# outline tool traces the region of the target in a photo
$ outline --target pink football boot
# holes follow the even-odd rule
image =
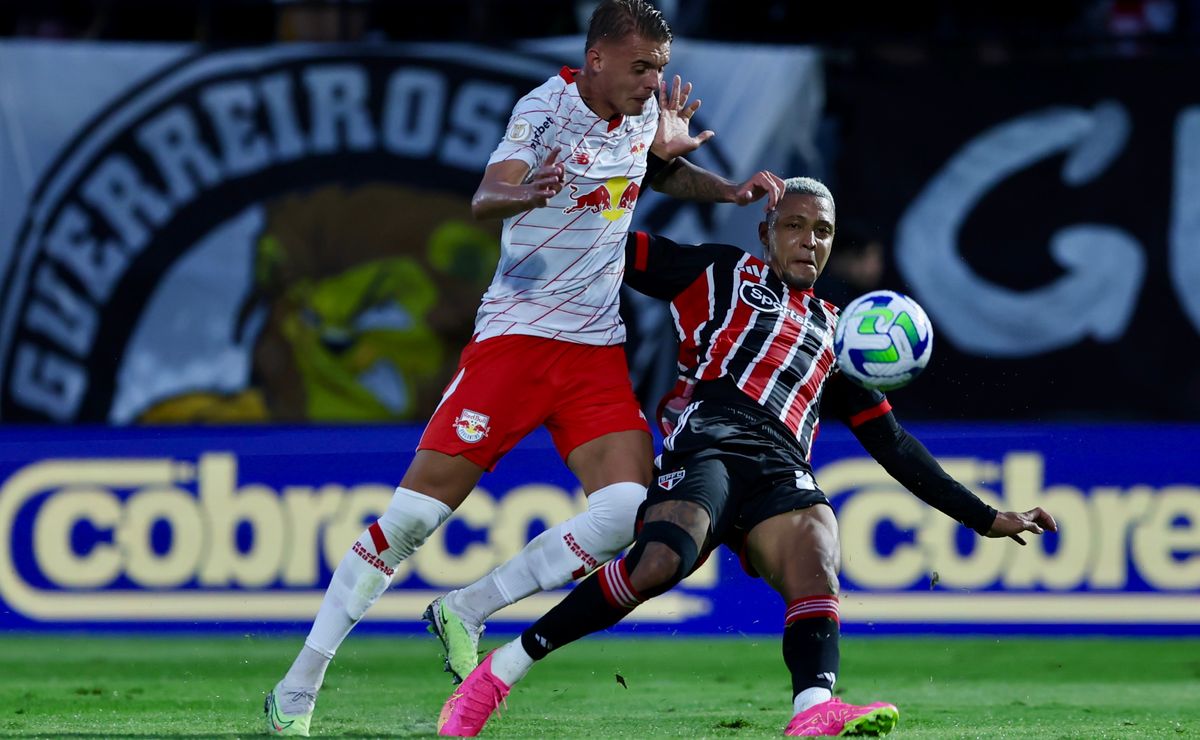
[[[880,736],[892,731],[898,720],[898,710],[893,704],[878,702],[865,706],[858,706],[845,703],[837,698],[832,698],[795,715],[784,731],[784,736]]]
[[[442,708],[438,722],[438,732],[439,736],[473,737],[478,735],[494,711],[500,707],[511,688],[491,672],[492,652],[484,659],[453,692]]]

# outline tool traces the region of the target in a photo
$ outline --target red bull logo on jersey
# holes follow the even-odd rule
[[[583,193],[574,185],[570,185],[570,197],[575,203],[562,211],[567,214],[586,211],[600,215],[609,221],[615,221],[632,210],[640,192],[639,184],[624,177],[615,177],[589,191]]]
[[[453,422],[458,437],[468,444],[476,443],[483,439],[488,434],[490,417],[486,415],[467,409],[463,409]]]

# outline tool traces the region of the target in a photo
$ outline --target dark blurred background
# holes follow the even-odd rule
[[[1189,0],[985,0],[967,3],[946,0],[882,3],[859,0],[823,3],[801,3],[782,0],[669,0],[660,3],[678,37],[759,43],[818,44],[828,49],[851,49],[890,57],[950,51],[989,55],[1032,52],[1128,53],[1177,49],[1194,43],[1200,33],[1200,2]],[[377,0],[8,0],[0,5],[0,36],[147,41],[192,41],[210,44],[252,44],[301,38],[334,41],[464,40],[500,44],[514,39],[582,33],[595,2],[462,0],[415,2]]]
[[[772,129],[739,132],[762,143],[740,149],[724,135],[701,153],[706,166],[736,177],[760,167],[819,177],[834,187],[841,222],[834,254],[817,290],[840,305],[875,287],[909,291],[927,307],[938,333],[933,363],[925,378],[899,392],[907,417],[955,420],[1194,420],[1200,412],[1200,299],[1193,297],[1200,261],[1200,182],[1192,175],[1200,149],[1195,72],[1200,56],[1200,0],[1017,0],[799,3],[776,0],[661,0],[683,62],[668,70],[693,75],[703,62],[731,73],[704,88],[706,125],[725,131],[772,108]],[[295,193],[247,194],[253,178],[222,185],[220,204],[193,207],[172,225],[191,224],[188,240],[224,224],[238,202],[267,204],[262,228],[247,229],[249,288],[213,324],[242,358],[199,370],[130,335],[149,298],[107,305],[101,339],[80,351],[80,378],[20,359],[21,348],[38,346],[38,336],[2,336],[0,375],[29,371],[4,387],[0,420],[143,422],[250,421],[420,421],[437,401],[494,264],[498,224],[472,224],[464,208],[490,148],[480,121],[465,129],[470,152],[453,167],[420,165],[408,154],[297,164],[287,171]],[[439,46],[453,90],[477,72],[457,68],[456,54],[476,70],[502,63],[577,64],[593,2],[450,0],[429,3],[343,0],[2,0],[0,57],[22,95],[11,96],[3,164],[16,173],[0,227],[0,263],[15,297],[26,270],[12,236],[37,227],[35,202],[45,191],[55,150],[71,151],[112,102],[140,93],[138,67],[113,50],[141,50],[149,69],[184,56],[260,49],[265,60],[289,42],[315,42],[344,59],[381,59],[415,41]],[[76,129],[49,134],[58,112],[31,109],[54,96],[15,65],[44,61],[38,73],[54,79],[56,49],[105,59],[129,78],[85,105]],[[648,410],[675,375],[670,320],[662,308],[625,296],[631,369]],[[740,240],[757,216],[668,205],[649,193],[633,224],[690,240]],[[452,114],[503,119],[513,99],[543,79],[524,73]],[[147,292],[182,252],[170,234],[127,277]],[[8,327],[38,329],[24,293],[7,302]],[[416,269],[396,256],[395,245],[409,238],[421,254]],[[373,61],[365,73],[378,90],[391,67]],[[215,145],[222,137],[196,110],[200,136]],[[385,313],[400,322],[395,336],[376,332]],[[780,92],[791,73],[778,60],[796,65],[796,87]],[[374,116],[383,94],[373,91],[367,105]],[[182,336],[163,319],[160,336]]]

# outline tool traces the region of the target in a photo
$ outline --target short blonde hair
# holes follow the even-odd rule
[[[830,208],[836,218],[836,211],[835,202],[831,192],[825,184],[815,178],[805,177],[794,177],[784,180],[785,188],[784,195],[795,194],[809,195],[825,199],[829,202]],[[773,225],[776,217],[777,211],[773,209],[768,213],[767,220],[768,225]]]

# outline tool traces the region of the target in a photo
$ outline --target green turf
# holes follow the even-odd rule
[[[893,738],[1057,738],[1200,737],[1200,640],[920,639],[851,638],[844,640],[840,695],[852,703],[884,699],[898,704],[902,717]],[[300,639],[162,637],[142,638],[0,637],[0,734],[11,736],[247,736],[262,732],[261,699],[289,664]],[[629,640],[590,638],[551,656],[514,690],[504,716],[488,725],[484,737],[765,737],[778,735],[790,716],[790,690],[777,639]],[[355,636],[347,642],[328,676],[313,724],[314,736],[432,736],[439,707],[452,688],[432,639]]]

